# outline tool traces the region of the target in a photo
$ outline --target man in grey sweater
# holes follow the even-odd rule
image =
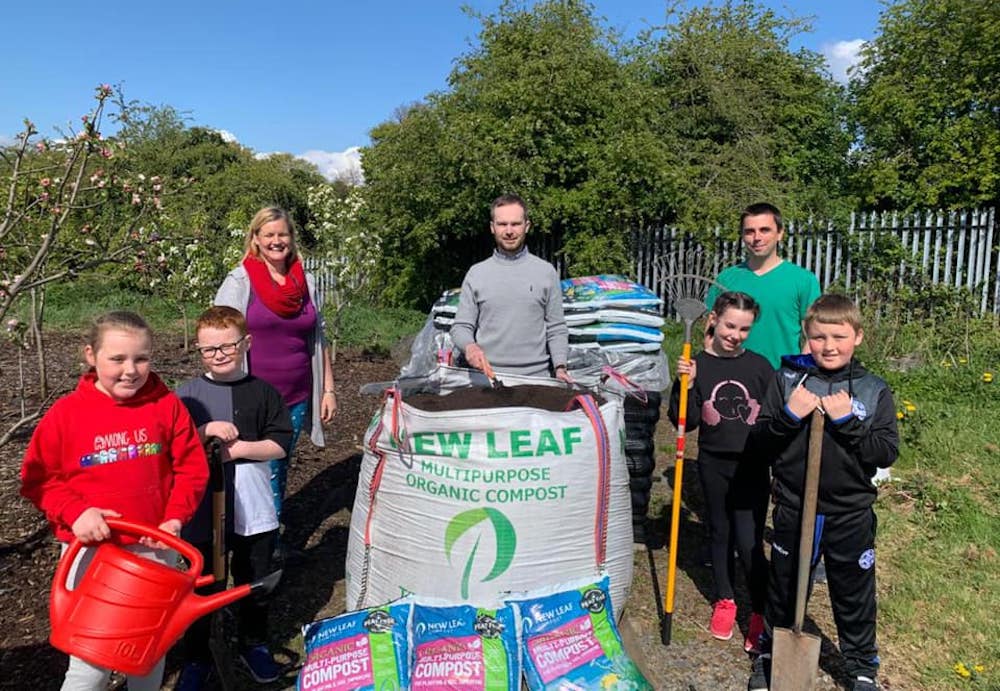
[[[471,267],[464,278],[458,309],[450,332],[454,343],[463,353],[470,366],[483,369],[487,357],[496,371],[529,376],[553,376],[568,382],[572,381],[566,370],[568,351],[568,332],[564,317],[559,276],[552,265],[530,254],[525,243],[530,224],[524,200],[513,194],[499,196],[492,204],[490,229],[497,245],[491,257]]]

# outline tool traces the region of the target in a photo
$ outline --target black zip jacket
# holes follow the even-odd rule
[[[838,371],[824,371],[816,365],[811,355],[785,356],[765,399],[762,412],[751,432],[751,445],[759,452],[773,459],[774,496],[777,503],[797,509],[801,507],[808,448],[810,416],[798,421],[785,406],[789,396],[802,380],[808,390],[822,397],[845,389],[853,397],[852,413],[843,420],[825,420],[817,511],[821,514],[838,514],[862,509],[873,505],[877,492],[871,481],[877,468],[890,466],[897,458],[899,441],[895,406],[890,389],[884,380],[868,372],[855,359]]]

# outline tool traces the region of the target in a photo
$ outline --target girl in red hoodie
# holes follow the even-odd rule
[[[177,536],[198,505],[208,479],[207,462],[198,434],[184,405],[151,370],[151,333],[145,321],[133,312],[109,312],[96,320],[83,353],[91,369],[81,377],[75,390],[58,400],[43,417],[34,432],[23,460],[21,493],[43,511],[64,550],[73,537],[86,544],[99,543],[112,535],[104,517],[120,517],[154,526]],[[105,689],[110,672],[72,656],[62,690]],[[165,563],[173,563],[174,553],[160,543],[144,539],[128,549]],[[148,676],[127,680],[131,691],[161,688],[163,659]],[[70,573],[68,587],[75,587],[93,557],[92,549],[84,549]]]

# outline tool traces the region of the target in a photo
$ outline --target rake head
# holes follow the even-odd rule
[[[658,263],[662,279],[663,293],[668,299],[667,309],[673,312],[675,316],[689,323],[694,322],[706,312],[704,302],[712,285],[720,289],[725,289],[709,276],[714,275],[714,257],[701,247],[686,249],[678,248],[660,257]]]

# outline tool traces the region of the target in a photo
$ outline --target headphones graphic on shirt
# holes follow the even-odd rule
[[[701,414],[702,422],[711,426],[719,425],[722,420],[741,420],[748,425],[754,424],[761,408],[760,403],[751,397],[744,384],[735,380],[722,380],[713,389],[708,400],[703,403]]]

